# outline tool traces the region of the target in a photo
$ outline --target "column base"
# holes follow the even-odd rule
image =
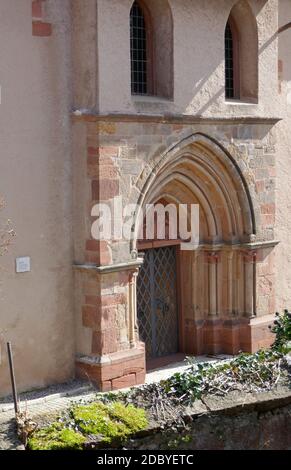
[[[185,353],[190,355],[219,354],[226,354],[235,355],[242,351],[252,353],[262,348],[266,348],[271,346],[275,339],[269,328],[273,323],[274,319],[274,315],[268,315],[250,319],[244,318],[225,319],[201,320],[192,322],[188,321],[186,327],[186,348]]]
[[[116,390],[129,387],[136,385],[143,384],[145,380],[145,351],[142,343],[135,348],[106,355],[107,356],[81,356],[76,359],[76,376],[83,379],[86,379],[96,384],[99,390],[104,392]]]

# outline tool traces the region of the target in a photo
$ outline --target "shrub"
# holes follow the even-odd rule
[[[273,326],[270,326],[271,331],[277,336],[274,343],[271,348],[278,351],[282,353],[286,353],[291,350],[291,314],[288,310],[284,310],[283,314],[276,313],[276,319]]]

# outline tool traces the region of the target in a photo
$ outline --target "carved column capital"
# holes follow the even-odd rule
[[[257,260],[257,250],[247,250],[242,252],[243,256],[243,259],[245,263],[255,263]]]
[[[221,257],[219,252],[214,252],[214,251],[212,252],[206,252],[206,262],[209,264],[217,264],[220,260]]]

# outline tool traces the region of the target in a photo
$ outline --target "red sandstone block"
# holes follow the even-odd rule
[[[103,200],[107,200],[119,195],[119,180],[117,179],[112,180],[108,179],[105,179],[101,180],[93,180],[92,183],[92,199],[96,201]]]
[[[32,17],[35,18],[42,18],[42,0],[33,0],[32,3]]]
[[[86,251],[90,253],[86,253],[86,261],[94,263],[100,265],[104,265],[111,264],[112,260],[111,251],[109,247],[107,242],[103,240],[87,240],[86,245]]]
[[[112,257],[109,251],[105,252],[101,252],[100,255],[99,261],[99,265],[104,266],[110,265],[112,262]]]
[[[98,240],[97,240],[91,239],[93,240],[87,240],[86,243],[86,250],[89,251],[95,251],[99,252],[100,248],[100,243],[102,243]]]
[[[144,370],[140,372],[137,372],[136,375],[136,385],[144,384],[145,380],[145,375],[146,377],[145,370]]]
[[[261,207],[261,213],[266,214],[275,214],[275,204],[262,204]]]
[[[131,374],[121,377],[112,380],[112,390],[118,390],[118,389],[131,387],[135,385],[136,385],[136,374]]]
[[[117,316],[117,307],[115,306],[112,306],[108,307],[102,308],[101,313],[101,330],[113,330],[116,328]]]
[[[88,154],[87,158],[88,170],[89,172],[89,167],[92,166],[99,165],[99,159],[98,157],[94,155],[90,155]]]
[[[110,295],[101,296],[95,295],[87,295],[85,298],[86,305],[91,305],[100,306],[101,308],[110,306],[114,306],[122,304],[123,305],[127,303],[127,298],[126,294],[114,294]]]
[[[88,156],[92,156],[94,157],[99,156],[99,147],[88,146],[87,150],[88,154]],[[99,160],[100,159],[96,160],[99,161]]]
[[[85,281],[82,286],[84,294],[87,295],[95,295],[99,293],[100,289],[99,283],[96,280],[95,282],[93,281],[91,282]]]
[[[93,365],[87,364],[82,363],[77,361],[76,364],[76,376],[80,378],[92,381],[98,384],[102,383],[101,382],[101,377],[100,373],[101,373],[100,367],[97,367]]]
[[[122,375],[134,374],[138,374],[145,370],[145,363],[144,356],[134,360],[126,361],[122,363],[117,363],[102,367],[101,372],[101,376],[102,380],[107,380],[120,377]]]
[[[33,36],[44,37],[48,37],[52,35],[52,26],[50,23],[46,23],[41,21],[33,21],[32,24],[32,34]]]
[[[96,306],[100,306],[101,304],[101,297],[96,295],[86,295],[85,300],[86,305]]]
[[[97,265],[101,264],[100,263],[100,257],[99,253],[90,252],[85,254],[85,258],[86,262],[91,263]]]
[[[104,392],[108,392],[112,390],[112,382],[110,381],[101,381],[101,383],[99,385],[100,391]]]
[[[262,217],[262,225],[266,227],[269,226],[273,226],[275,223],[275,218],[274,214],[263,214]]]
[[[113,330],[109,330],[102,332],[93,332],[92,345],[92,353],[95,354],[108,354],[116,352],[118,350],[117,339],[117,333],[115,329],[111,329]]]
[[[118,178],[119,174],[118,175],[118,170],[115,166],[106,164],[105,166],[105,164],[103,165],[98,166],[98,170],[99,178],[113,180]]]
[[[256,192],[259,193],[264,192],[265,190],[265,181],[263,180],[259,180],[261,181],[257,181],[256,184]]]
[[[82,307],[82,318],[83,326],[85,327],[94,329],[95,331],[99,329],[100,331],[100,317],[101,317],[99,309],[95,307],[86,305]]]
[[[121,285],[127,285],[129,281],[129,272],[119,272],[118,274],[119,281]]]
[[[100,157],[105,156],[110,156],[108,155],[115,157],[118,155],[118,147],[111,146],[105,147],[101,146],[99,149],[99,153]]]

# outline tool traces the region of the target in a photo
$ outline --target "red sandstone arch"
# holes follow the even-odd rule
[[[251,242],[256,235],[255,213],[248,186],[238,165],[229,153],[213,139],[201,133],[194,133],[159,156],[153,157],[136,184],[140,192],[138,203],[141,211],[147,204],[162,201],[177,204],[200,204],[200,243],[198,249],[191,251],[179,250],[179,262],[180,266],[179,281],[180,303],[179,307],[180,329],[180,351],[191,354],[198,354],[222,352],[234,353],[249,349],[249,337],[248,321],[256,312],[256,279],[254,258],[245,254],[245,245]],[[134,253],[138,247],[136,235],[131,247]],[[133,226],[134,231],[137,235],[139,227]]]
[[[179,143],[156,159],[152,160],[144,172],[147,176],[144,180],[142,174],[137,184],[140,190],[140,195],[137,203],[141,211],[146,204],[157,202],[160,199],[170,200],[174,198],[177,203],[198,203],[201,211],[201,226],[203,230],[200,236],[202,242],[211,243],[219,243],[238,244],[250,241],[256,233],[255,214],[251,198],[247,184],[241,171],[235,161],[227,151],[211,138],[201,133],[196,133]],[[132,250],[136,250],[136,235],[130,246]],[[138,227],[134,225],[133,230],[137,235]]]

